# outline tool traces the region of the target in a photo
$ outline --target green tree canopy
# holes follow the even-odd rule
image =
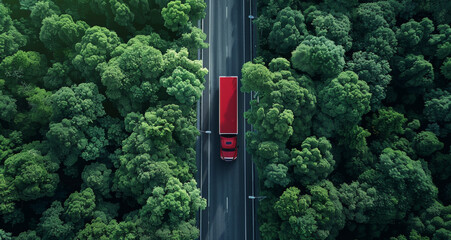
[[[111,54],[120,43],[122,42],[115,32],[111,31],[104,27],[94,26],[95,27],[88,28],[82,37],[80,42],[76,43],[75,48],[77,55],[73,58],[72,62],[75,68],[81,72],[82,72],[85,77],[91,77],[95,72],[97,66],[101,63],[106,62],[111,58]]]
[[[95,201],[95,196],[93,191],[91,188],[87,188],[79,192],[77,191],[72,193],[64,203],[65,212],[64,212],[67,217],[68,221],[76,223],[90,217],[93,211],[96,206]]]
[[[264,65],[260,64],[255,64],[251,62],[248,62],[243,65],[242,70],[242,81],[241,79],[242,84],[241,91],[245,92],[249,92],[252,90],[260,93],[261,94],[269,94],[271,91],[273,83],[272,80],[272,74]]]
[[[407,121],[403,114],[397,112],[391,108],[386,109],[381,109],[376,113],[373,114],[370,121],[370,128],[373,136],[382,138],[386,138],[390,137],[394,135],[402,135],[405,131],[405,126],[404,126]]]
[[[106,97],[115,103],[121,115],[125,116],[128,112],[137,111],[142,111],[143,107],[155,102],[159,98],[156,94],[160,87],[158,83],[158,78],[164,69],[163,60],[163,56],[159,50],[147,44],[139,38],[129,40],[128,44],[124,44],[117,47],[112,54],[113,58],[107,63],[102,63],[98,65],[101,75],[101,82],[106,88]],[[140,64],[143,62],[147,64]]]
[[[161,238],[168,234],[181,239],[192,239],[200,232],[194,227],[195,221],[194,221],[197,210],[206,208],[206,200],[200,197],[200,191],[196,186],[196,182],[193,180],[183,184],[177,178],[170,178],[164,188],[162,187],[155,187],[152,192],[151,196],[147,200],[146,204],[140,209],[139,214],[142,218],[143,222],[148,229],[149,232],[155,231],[156,235]]]
[[[413,147],[418,155],[423,156],[428,156],[437,151],[442,149],[444,145],[442,142],[440,142],[436,135],[432,132],[428,131],[422,131],[415,136],[413,143]]]
[[[74,235],[73,231],[74,227],[72,223],[68,223],[64,221],[64,209],[60,201],[54,201],[48,209],[44,211],[40,220],[37,230],[41,235],[43,239],[65,239],[72,238]]]
[[[323,181],[319,183],[308,187],[308,194],[300,195],[300,190],[295,187],[287,188],[273,207],[278,213],[282,221],[281,230],[279,233],[279,239],[294,239],[298,237],[320,239],[334,238],[344,226],[345,221],[345,217],[343,213],[343,208],[338,198],[338,192],[331,182],[327,181]]]
[[[336,78],[332,78],[326,81],[324,86],[319,90],[318,97],[318,103],[322,112],[332,119],[341,127],[357,124],[361,119],[362,116],[370,110],[369,105],[371,96],[368,85],[363,81],[358,78],[357,74],[351,71],[347,71],[339,74]]]
[[[112,179],[111,174],[112,170],[107,168],[105,164],[99,163],[96,162],[86,166],[83,171],[81,175],[82,179],[84,183],[83,185],[87,188],[91,188],[94,192],[98,193],[103,196],[109,196]]]
[[[165,26],[172,31],[177,31],[187,25],[187,24],[189,20],[189,14],[191,10],[191,7],[189,3],[183,3],[179,0],[173,0],[175,1],[170,1],[167,5],[167,7],[162,8],[161,14],[164,20],[164,26]],[[193,6],[196,7],[198,6]]]
[[[152,111],[146,112],[144,115],[131,113],[126,118],[126,130],[131,133],[129,137],[123,141],[123,154],[119,155],[119,159],[115,164],[118,169],[115,174],[113,188],[118,189],[126,196],[132,196],[140,203],[144,203],[155,187],[166,183],[169,177],[173,176],[183,180],[187,180],[193,177],[190,167],[195,164],[195,152],[192,148],[199,131],[193,125],[195,119],[190,117],[191,112],[186,115],[179,106],[171,104]],[[180,151],[181,147],[186,148],[182,155]]]
[[[13,21],[10,16],[10,10],[2,3],[0,3],[0,42],[2,47],[0,49],[0,60],[3,60],[4,58],[13,54],[20,48],[26,45],[27,41],[26,37],[16,29],[17,28],[13,25]]]
[[[359,79],[364,81],[368,84],[371,95],[371,99],[370,104],[372,110],[377,110],[381,105],[381,101],[386,98],[386,89],[392,78],[389,74],[391,71],[391,69],[388,61],[382,59],[374,53],[370,52],[364,52],[360,51],[358,52],[354,52],[351,60],[346,63],[347,69],[354,72],[358,75]]]
[[[181,67],[177,67],[172,73],[172,75],[166,78],[161,78],[160,81],[163,87],[167,89],[167,94],[174,96],[181,104],[192,105],[197,102],[200,98],[202,94],[204,88],[203,81],[197,78],[194,74],[187,70]]]
[[[370,208],[370,216],[369,221],[373,223],[384,224],[391,220],[400,219],[406,216],[406,213],[412,209],[416,209],[427,208],[433,201],[437,194],[437,188],[433,185],[431,177],[424,170],[420,162],[410,159],[404,152],[387,148],[382,153],[379,158],[379,162],[376,164],[375,169],[368,170],[359,177],[359,182],[367,183],[369,187],[374,187],[378,193],[374,207]]]
[[[87,23],[83,21],[78,21],[74,22],[72,16],[67,14],[63,14],[61,15],[52,15],[42,20],[42,25],[39,37],[42,42],[49,50],[56,51],[58,53],[71,48],[82,38],[85,32],[89,27]]]
[[[410,87],[429,88],[433,85],[434,81],[434,72],[433,65],[423,58],[425,57],[421,55],[414,55],[410,54],[403,58],[395,58],[396,63],[395,64],[399,73],[399,78],[398,82],[402,83],[406,87]]]
[[[312,76],[319,75],[326,77],[333,77],[342,71],[344,66],[344,50],[342,46],[333,44],[334,42],[322,36],[318,37],[308,35],[292,53],[291,63],[292,62],[294,68],[301,71],[306,72]]]
[[[301,42],[307,34],[307,30],[304,21],[304,17],[300,11],[294,10],[289,7],[286,7],[279,12],[277,16],[276,20],[269,35],[269,39],[270,47],[280,54],[285,54],[289,53],[295,49]]]
[[[292,122],[293,124],[293,115],[292,111],[288,109],[284,109],[282,105],[278,104],[274,104],[271,106],[261,106],[257,109],[255,108],[249,112],[245,113],[245,117],[249,123],[253,124],[256,130],[265,135],[267,139],[275,139],[281,142],[286,142],[293,133]]]
[[[331,150],[332,146],[328,140],[323,137],[319,138],[313,137],[307,137],[302,143],[299,150],[295,148],[291,150],[291,159],[288,165],[293,167],[295,181],[302,185],[309,185],[317,182],[326,178],[334,169],[335,162],[332,155]]]
[[[346,15],[342,14],[338,14],[332,15],[332,14],[316,10],[309,13],[309,20],[314,28],[316,36],[323,36],[333,41],[336,45],[340,45],[347,51],[351,50],[352,44],[352,38],[350,34],[351,27],[351,23],[349,19]]]
[[[37,52],[31,51],[27,52],[20,50],[13,55],[6,57],[0,64],[0,77],[5,80],[5,87],[11,92],[15,95],[17,95],[21,84],[41,85],[38,80],[46,73],[47,69],[47,60],[45,56]]]
[[[31,200],[46,196],[50,197],[54,194],[59,181],[59,177],[56,173],[59,167],[57,163],[53,162],[48,156],[42,156],[40,152],[35,150],[28,150],[13,155],[5,160],[4,164],[5,170],[5,176],[9,179],[16,189],[19,199],[24,200]]]
[[[415,50],[421,52],[422,48],[427,47],[427,43],[430,37],[430,35],[434,30],[434,26],[432,21],[427,18],[423,18],[420,23],[412,19],[409,22],[402,24],[396,33],[396,37],[399,44],[399,53],[411,52]]]

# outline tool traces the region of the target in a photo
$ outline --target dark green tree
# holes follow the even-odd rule
[[[388,61],[382,59],[374,53],[370,52],[364,52],[360,51],[358,52],[354,52],[352,56],[352,60],[346,63],[346,68],[354,72],[358,75],[359,79],[364,81],[368,84],[371,94],[371,99],[370,104],[373,111],[378,109],[383,104],[380,102],[386,98],[386,89],[392,78],[389,74],[391,71],[391,69]]]
[[[306,72],[312,76],[319,75],[326,77],[332,77],[340,73],[343,69],[345,63],[343,58],[344,54],[344,50],[342,46],[333,44],[334,42],[324,37],[307,36],[296,49],[292,54],[291,62],[292,62],[294,68],[301,71]]]
[[[352,38],[350,34],[351,28],[351,23],[348,17],[344,14],[340,14],[332,15],[332,14],[320,11],[315,11],[310,13],[311,23],[314,28],[316,36],[323,36],[333,41],[336,45],[340,45],[347,51],[351,50],[352,44]]]
[[[322,86],[319,90],[318,97],[318,104],[322,112],[330,118],[336,123],[338,128],[355,125],[360,121],[362,116],[370,110],[369,104],[371,96],[368,85],[363,81],[358,78],[357,74],[351,71],[347,71],[339,74],[336,78],[332,78],[326,81],[323,88]]]
[[[26,45],[27,41],[26,37],[16,29],[10,16],[10,10],[2,3],[0,3],[0,43],[2,47],[0,49],[0,60],[2,60],[6,57],[15,53],[20,48]]]
[[[327,177],[334,169],[335,162],[331,150],[332,146],[326,138],[307,137],[302,143],[299,150],[295,148],[291,150],[291,159],[289,163],[289,167],[293,167],[294,177],[295,181],[302,185],[310,185],[327,178]]]
[[[58,239],[71,239],[74,235],[74,227],[72,223],[68,223],[64,221],[64,209],[60,201],[54,201],[48,209],[43,213],[37,228],[37,232],[41,235],[43,240]]]
[[[394,59],[397,70],[399,73],[399,77],[398,82],[409,88],[415,87],[418,88],[429,88],[433,85],[434,81],[434,72],[433,65],[423,58],[425,57],[421,55],[414,55],[410,54],[403,58],[396,58]]]
[[[301,42],[308,33],[304,21],[304,17],[300,11],[294,10],[289,7],[286,7],[279,12],[277,16],[276,20],[269,35],[269,39],[268,39],[270,47],[278,53],[283,54],[287,54],[294,50]]]
[[[72,16],[67,14],[63,14],[61,15],[52,15],[42,20],[42,26],[40,32],[39,37],[43,44],[50,50],[55,51],[54,53],[57,57],[60,54],[65,54],[64,51],[69,51],[73,48],[76,43],[80,41],[83,36],[85,32],[89,27],[87,23],[83,21],[78,21],[74,22]]]
[[[13,155],[5,160],[4,164],[6,181],[10,180],[18,194],[18,198],[26,201],[40,198],[45,196],[50,197],[54,195],[57,186],[59,182],[59,177],[56,173],[59,167],[57,163],[53,162],[48,156],[42,156],[40,152],[35,150],[28,150]]]
[[[90,188],[95,192],[103,196],[109,196],[112,179],[111,172],[112,174],[112,170],[107,168],[105,164],[95,162],[85,167],[81,175],[83,182],[85,187]]]
[[[428,156],[437,151],[442,149],[444,145],[442,142],[440,142],[436,135],[432,132],[428,131],[422,131],[415,136],[413,143],[413,147],[418,155],[423,156]]]
[[[94,80],[98,78],[98,74],[95,70],[97,66],[101,63],[106,62],[111,58],[111,54],[120,43],[122,42],[115,32],[111,31],[104,27],[94,26],[86,30],[80,42],[76,43],[75,48],[77,54],[75,56],[72,61],[75,68],[81,72],[84,76],[88,78],[93,77],[93,74],[97,74],[96,78]]]
[[[282,222],[281,229],[279,233],[279,239],[294,239],[299,237],[303,238],[324,239],[335,238],[340,230],[344,227],[345,221],[345,216],[343,213],[343,208],[338,198],[338,192],[331,182],[327,181],[323,181],[315,185],[308,186],[308,194],[300,195],[300,190],[295,187],[287,188],[274,206]]]
[[[176,0],[168,2],[167,7],[162,8],[161,14],[164,20],[164,25],[169,29],[172,31],[177,31],[187,25],[187,24],[189,20],[189,14],[191,10],[191,7],[189,3],[183,3],[179,0]],[[199,14],[199,12],[196,13]]]
[[[252,90],[257,92],[261,94],[268,94],[271,92],[273,84],[272,77],[272,73],[264,65],[260,64],[255,64],[251,62],[248,62],[243,65],[242,70],[242,84],[241,91],[245,92],[249,92]]]
[[[423,48],[427,47],[427,43],[430,37],[430,35],[434,30],[434,26],[432,21],[427,18],[423,18],[421,22],[414,21],[413,19],[406,23],[402,24],[396,33],[396,37],[399,45],[399,53],[413,52],[411,51],[420,52]]]
[[[195,213],[200,209],[204,209],[206,206],[206,200],[200,197],[200,191],[196,186],[196,182],[193,180],[183,184],[177,178],[170,178],[164,187],[155,187],[152,192],[151,196],[147,200],[146,204],[140,209],[139,214],[141,216],[144,226],[147,226],[150,233],[154,233],[160,239],[167,239],[167,236],[170,236],[181,239],[197,239],[199,232],[194,226]]]
[[[78,221],[82,221],[87,218],[91,216],[93,211],[96,206],[95,201],[95,196],[93,191],[91,188],[87,188],[79,192],[77,191],[71,194],[64,203],[64,207],[65,211],[64,213],[67,218],[69,222],[77,223]]]

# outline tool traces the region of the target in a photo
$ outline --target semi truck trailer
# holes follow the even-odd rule
[[[220,146],[220,156],[222,160],[227,161],[232,161],[236,160],[238,153],[237,137],[238,133],[238,76],[221,76],[219,79],[219,124]]]

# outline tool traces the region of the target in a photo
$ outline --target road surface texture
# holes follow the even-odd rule
[[[198,220],[201,233],[200,240],[239,240],[256,239],[256,228],[254,202],[247,197],[254,194],[254,170],[250,156],[245,150],[245,132],[250,130],[250,126],[244,121],[244,113],[249,107],[250,94],[239,93],[238,106],[238,127],[239,133],[238,137],[239,151],[237,160],[233,162],[225,162],[220,159],[219,152],[219,76],[237,76],[241,80],[241,68],[245,61],[250,61],[253,49],[250,36],[250,22],[249,17],[251,4],[250,0],[207,0],[207,14],[201,26],[207,35],[207,41],[210,45],[208,49],[204,49],[199,55],[203,60],[204,67],[208,68],[209,73],[206,77],[205,91],[198,105],[198,126],[201,131],[211,130],[211,134],[201,133],[197,146],[198,181],[203,197],[207,199],[208,204],[206,209],[200,212]]]

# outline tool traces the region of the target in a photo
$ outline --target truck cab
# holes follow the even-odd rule
[[[219,124],[220,146],[220,158],[225,161],[232,161],[236,160],[238,153],[237,137],[238,133],[238,77],[234,76],[229,76],[225,77],[221,76],[219,79]]]
[[[236,159],[238,154],[237,136],[235,135],[221,135],[220,138],[221,145],[220,150],[220,156],[222,160],[228,161],[232,161]]]

